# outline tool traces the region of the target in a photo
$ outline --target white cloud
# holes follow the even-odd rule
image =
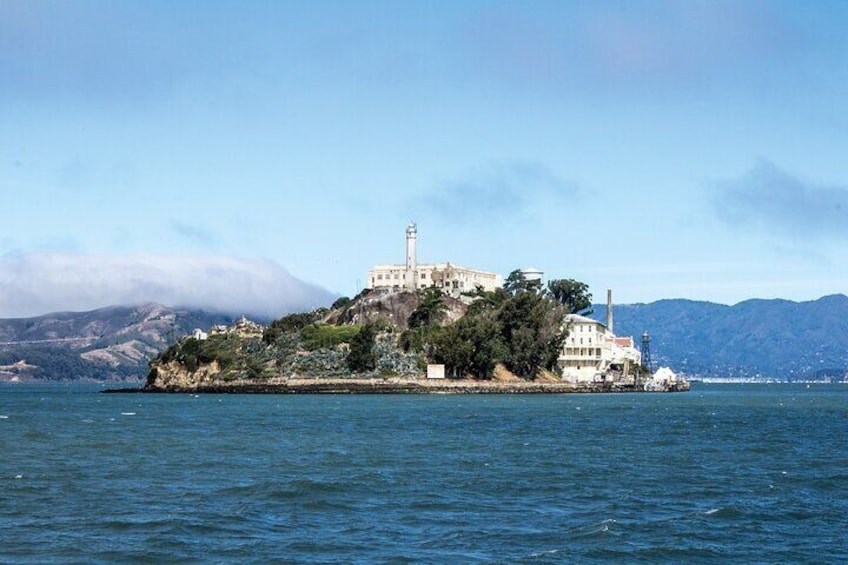
[[[171,306],[199,307],[237,314],[277,317],[286,312],[305,310],[329,304],[334,296],[329,291],[297,279],[276,263],[266,260],[251,260],[226,257],[185,257],[144,255],[134,256],[106,256],[48,253],[13,254],[0,259],[0,317],[27,317],[58,311],[83,311],[111,305],[156,302]]]

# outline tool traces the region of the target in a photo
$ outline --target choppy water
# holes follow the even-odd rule
[[[0,563],[91,562],[465,563],[660,562],[816,563],[848,561],[848,385],[701,385],[684,394],[505,396],[193,396],[96,394],[96,387],[61,385],[0,385]]]

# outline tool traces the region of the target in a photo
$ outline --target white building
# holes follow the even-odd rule
[[[452,294],[459,294],[463,292],[471,292],[480,287],[487,292],[503,286],[502,276],[494,273],[463,267],[451,263],[417,264],[417,226],[413,223],[406,229],[406,263],[376,265],[368,274],[366,287],[372,289],[413,290],[435,287]]]
[[[398,290],[411,288],[410,281],[414,276],[416,288],[421,289],[433,286],[455,294],[473,291],[478,285],[486,291],[492,291],[503,285],[501,275],[463,267],[449,263],[419,264],[411,277],[404,265],[377,265],[368,273],[368,289],[387,288]]]
[[[616,337],[606,325],[588,317],[572,314],[565,317],[569,332],[557,362],[564,380],[572,382],[603,382],[632,380],[635,368],[641,365],[641,352],[635,347],[632,337]]]

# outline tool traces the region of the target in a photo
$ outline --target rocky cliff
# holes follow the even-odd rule
[[[323,320],[325,323],[333,325],[354,324],[362,325],[371,323],[386,322],[401,329],[407,329],[409,317],[421,302],[421,296],[417,293],[382,289],[370,290],[364,291],[348,304],[341,308],[329,312]],[[467,309],[467,303],[460,299],[445,295],[442,299],[445,306],[444,324],[449,324],[464,316]]]

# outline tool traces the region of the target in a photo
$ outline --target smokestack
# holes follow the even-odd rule
[[[614,333],[613,328],[613,321],[612,298],[612,290],[608,288],[607,293],[606,320],[606,324],[608,329],[610,333]]]

